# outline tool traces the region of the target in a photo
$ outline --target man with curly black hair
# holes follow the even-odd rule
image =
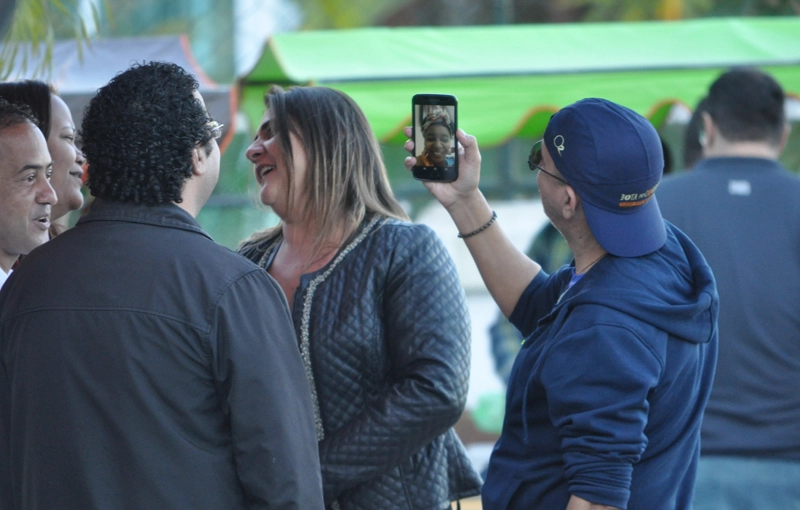
[[[311,397],[285,299],[275,281],[254,264],[213,242],[194,219],[217,183],[220,162],[219,125],[208,117],[196,79],[172,63],[136,64],[99,90],[86,111],[83,127],[84,149],[89,163],[88,184],[95,198],[90,211],[76,226],[28,255],[0,296],[0,508],[118,509],[122,508],[323,509],[321,481]]]

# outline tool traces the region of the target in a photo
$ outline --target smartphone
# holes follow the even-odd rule
[[[417,180],[449,182],[455,181],[458,177],[458,170],[457,143],[455,134],[457,129],[457,99],[454,95],[436,94],[415,94],[412,99],[412,110],[414,147],[414,155],[417,161],[411,172]]]

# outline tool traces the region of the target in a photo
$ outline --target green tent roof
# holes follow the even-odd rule
[[[410,123],[410,96],[419,92],[450,93],[459,97],[459,126],[478,137],[483,147],[499,144],[514,136],[540,136],[552,111],[584,97],[603,97],[631,107],[660,125],[673,102],[694,106],[718,73],[732,66],[757,66],[773,74],[790,94],[800,93],[800,18],[724,18],[666,22],[600,23],[432,28],[371,28],[348,30],[285,33],[272,36],[255,68],[241,80],[241,106],[255,126],[263,113],[263,95],[270,84],[319,84],[342,90],[360,104],[380,141],[403,141],[402,127]]]

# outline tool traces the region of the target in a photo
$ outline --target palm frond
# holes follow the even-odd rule
[[[633,21],[667,19],[683,19],[701,16],[707,12],[714,4],[713,0],[590,0],[556,0],[564,5],[569,6],[591,5],[585,21]]]
[[[96,2],[89,2],[91,18],[86,20],[81,11],[82,0],[18,0],[10,27],[3,40],[0,49],[0,80],[7,79],[15,71],[28,77],[47,79],[52,72],[53,45],[55,41],[54,22],[67,22],[76,41],[80,58],[84,46],[90,42],[92,32],[99,28],[100,14]],[[101,0],[104,7],[109,12],[107,0]],[[31,70],[31,62],[35,59],[39,63]]]
[[[372,25],[381,16],[411,2],[411,0],[298,0],[299,4],[304,13],[303,29],[329,29],[352,28]]]

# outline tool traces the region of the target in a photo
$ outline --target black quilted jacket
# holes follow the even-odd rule
[[[468,386],[470,358],[470,323],[464,295],[453,263],[437,235],[427,226],[376,217],[366,220],[354,240],[347,244],[325,268],[303,276],[293,303],[293,319],[314,397],[326,507],[343,510],[410,509],[436,510],[449,508],[450,501],[478,494],[482,483],[452,427],[464,409]],[[244,244],[239,251],[263,267],[268,267],[281,239]]]

